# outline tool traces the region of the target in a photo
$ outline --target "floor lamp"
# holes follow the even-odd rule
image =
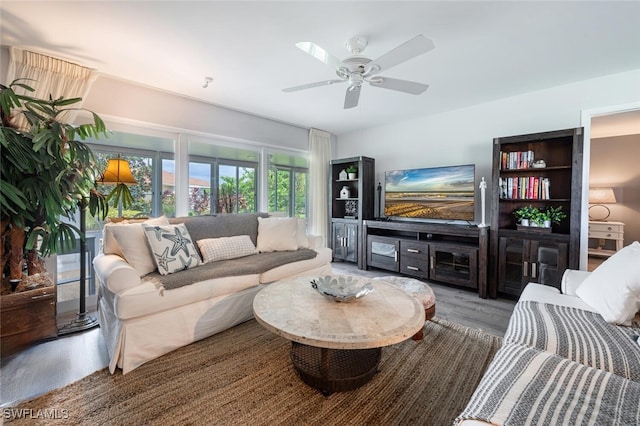
[[[80,212],[80,230],[81,234],[79,251],[80,255],[80,301],[79,310],[76,318],[69,323],[59,328],[58,335],[63,335],[89,329],[98,325],[98,320],[87,314],[86,309],[86,258],[85,260],[87,249],[85,236],[86,230],[86,212],[88,201],[84,198],[79,202]]]
[[[58,335],[63,335],[89,329],[99,325],[98,320],[87,314],[86,309],[86,258],[87,249],[85,236],[86,234],[86,212],[88,204],[88,200],[84,198],[79,202],[80,212],[80,232],[81,234],[79,251],[80,253],[80,296],[79,309],[76,319],[65,325],[58,330]],[[106,169],[98,183],[109,184],[115,184],[117,189],[119,185],[133,184],[137,183],[130,170],[129,163],[118,156],[116,159],[110,159]]]

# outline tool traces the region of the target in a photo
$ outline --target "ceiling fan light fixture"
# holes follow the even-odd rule
[[[367,40],[363,38],[359,37],[355,37],[350,39],[345,43],[345,47],[354,55],[358,55],[364,51],[368,44]]]

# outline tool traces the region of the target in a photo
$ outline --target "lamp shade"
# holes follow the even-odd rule
[[[98,183],[107,184],[137,184],[136,180],[132,175],[128,161],[121,159],[119,155],[116,159],[109,159],[106,170],[98,181]]]
[[[616,200],[615,195],[612,188],[589,188],[589,204],[615,204]]]

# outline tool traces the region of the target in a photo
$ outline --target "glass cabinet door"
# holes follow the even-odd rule
[[[498,290],[508,294],[519,295],[523,287],[528,281],[528,270],[525,240],[502,237],[499,240],[499,255]]]
[[[475,247],[465,247],[456,245],[438,244],[429,244],[430,268],[429,278],[474,288],[477,288],[477,259],[478,249]]]
[[[568,258],[568,244],[552,242],[548,243],[540,241],[531,241],[531,246],[530,250],[531,254],[531,280],[538,283],[555,287],[560,289],[561,278],[564,272],[567,268]]]
[[[393,271],[399,271],[398,252],[398,241],[397,239],[374,236],[368,236],[367,243],[367,265]]]

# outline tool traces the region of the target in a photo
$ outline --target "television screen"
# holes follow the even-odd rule
[[[475,185],[475,165],[466,165],[389,171],[385,172],[385,203],[384,212],[386,217],[393,218],[460,220],[472,221],[474,217]]]

